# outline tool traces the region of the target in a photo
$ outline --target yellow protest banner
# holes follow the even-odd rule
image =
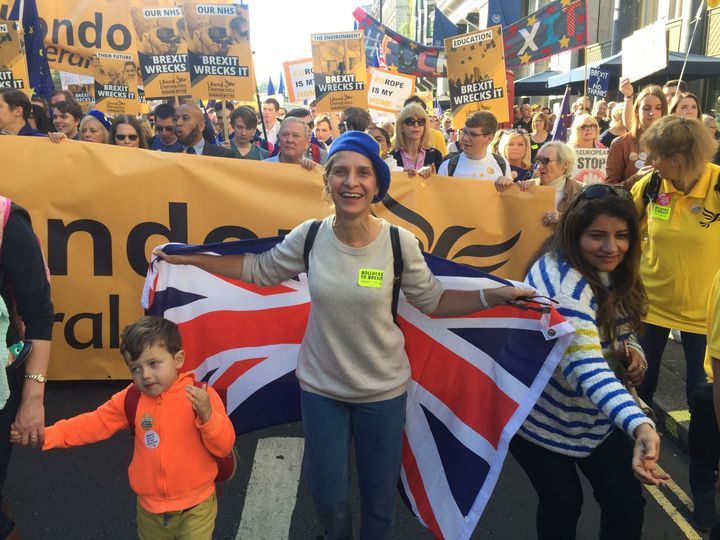
[[[31,97],[31,91],[29,85],[28,73],[23,39],[19,31],[19,25],[17,22],[0,19],[0,89],[14,89],[23,91]]]
[[[139,110],[137,80],[137,67],[131,55],[105,52],[97,52],[93,62],[93,69],[95,96],[95,105],[97,109],[113,116],[120,114],[136,115]]]
[[[71,141],[54,144],[43,138],[5,137],[3,141],[5,179],[0,193],[28,209],[46,255],[50,274],[56,315],[50,376],[55,379],[90,379],[127,378],[127,370],[117,352],[121,328],[142,315],[139,300],[152,247],[170,241],[194,244],[281,234],[307,219],[326,216],[333,210],[321,200],[322,177],[299,166],[166,153]],[[375,207],[377,215],[413,231],[426,251],[506,277],[522,279],[527,262],[550,231],[540,225],[543,214],[554,207],[554,189],[542,187],[523,192],[516,188],[497,194],[492,183],[458,178],[435,177],[427,183],[411,179],[404,173],[394,173],[388,199]],[[28,174],[28,163],[32,163],[32,174]]]
[[[131,12],[144,90],[146,98],[157,98],[190,95],[190,79],[183,13],[181,7],[132,7]]]
[[[477,111],[488,111],[494,114],[499,123],[510,120],[507,101],[507,82],[505,68],[504,48],[500,25],[459,36],[445,39],[445,47],[447,62],[448,81],[454,125],[462,126],[469,115]]]
[[[228,5],[197,3],[185,3],[183,9],[185,17],[191,86],[191,93],[194,98],[226,100],[251,100],[254,95],[254,88],[252,72],[252,54],[250,44],[249,15],[247,5]]]
[[[367,88],[366,84],[367,74],[365,59],[364,39],[362,31],[347,32],[311,35],[311,43],[315,84],[315,91],[318,112],[329,112],[342,111],[349,107],[367,108]]]
[[[402,108],[404,101],[414,93],[415,85],[415,76],[397,73],[379,69],[369,69],[370,82],[368,93],[368,108],[395,114],[399,113]]]
[[[69,84],[67,89],[74,95],[75,99],[82,109],[83,113],[87,113],[90,105],[94,102],[94,83],[90,84]]]
[[[290,103],[298,103],[307,100],[308,102],[315,99],[314,79],[312,58],[283,62],[283,69]]]

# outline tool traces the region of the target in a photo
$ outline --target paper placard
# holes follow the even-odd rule
[[[661,20],[655,23],[635,32],[630,36],[622,40],[622,78],[628,77],[632,83],[666,68],[668,59],[667,54],[666,31],[665,22]]]
[[[31,97],[31,89],[29,88],[27,64],[24,49],[24,42],[19,32],[19,26],[17,22],[0,19],[0,89],[13,89],[20,90],[27,94]]]
[[[342,111],[349,107],[367,108],[367,73],[365,59],[363,31],[353,31],[327,34],[311,34],[311,43],[315,84],[315,93],[317,101],[317,112],[329,112]]]
[[[606,148],[598,149],[594,149],[575,148],[576,160],[576,167],[573,175],[576,180],[586,185],[604,182],[606,177],[606,168],[607,158],[609,150]]]
[[[284,62],[283,67],[288,95],[289,102],[293,103],[297,103],[305,101],[311,101],[315,99],[315,84],[312,58],[308,58],[292,61]]]
[[[368,92],[368,108],[391,113],[399,113],[403,106],[404,101],[414,93],[415,85],[415,76],[401,74],[378,69],[371,69],[369,74],[370,80]]]

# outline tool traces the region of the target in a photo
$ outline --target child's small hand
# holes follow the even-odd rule
[[[208,384],[204,384],[202,388],[199,388],[193,385],[186,386],[186,396],[191,402],[193,408],[204,425],[209,420],[212,413],[212,411],[209,394],[206,389]]]

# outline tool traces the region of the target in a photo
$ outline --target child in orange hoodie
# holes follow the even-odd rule
[[[202,388],[194,387],[194,374],[179,372],[184,362],[184,353],[178,328],[173,322],[154,316],[145,316],[124,329],[120,350],[132,374],[132,383],[94,411],[61,421],[46,429],[43,450],[83,445],[106,439],[121,430],[129,428],[124,399],[133,383],[141,392],[136,414],[133,458],[128,470],[130,485],[138,496],[137,513],[138,534],[141,539],[174,538],[212,539],[217,509],[214,481],[217,473],[216,457],[227,456],[232,450],[235,440],[234,430],[221,399],[214,390],[206,385]]]

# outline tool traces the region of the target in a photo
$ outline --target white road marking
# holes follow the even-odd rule
[[[296,503],[300,477],[303,451],[303,438],[268,438],[259,440],[257,446],[241,519],[235,540],[288,540],[292,515]]]

